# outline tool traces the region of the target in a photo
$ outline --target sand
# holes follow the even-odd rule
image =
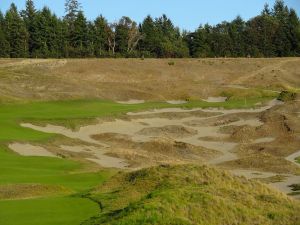
[[[204,101],[209,102],[225,102],[227,99],[227,97],[208,97],[207,99],[203,99]]]
[[[132,105],[133,103],[133,105],[136,104],[140,104],[145,103],[145,100],[141,100],[131,99],[132,100],[124,101],[117,101],[117,103],[124,104]]]
[[[9,148],[13,150],[15,152],[21,155],[26,156],[36,156],[53,157],[57,157],[57,156],[50,152],[46,149],[42,147],[38,146],[30,145],[32,144],[18,143],[11,143],[13,144],[9,144]]]

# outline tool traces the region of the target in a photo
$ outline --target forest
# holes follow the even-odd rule
[[[277,57],[300,56],[300,22],[296,11],[287,7],[283,0],[277,0],[272,8],[266,4],[259,15],[245,22],[239,15],[231,22],[225,21],[213,26],[208,24],[202,25],[194,31],[180,30],[165,14],[158,18],[152,18],[149,14],[140,24],[125,16],[116,22],[109,22],[101,15],[92,21],[87,20],[79,2],[75,0],[65,0],[65,14],[62,18],[57,16],[47,7],[37,10],[33,0],[27,0],[25,10],[18,11],[16,5],[12,4],[6,12],[0,12],[0,57],[5,58],[99,58],[110,57],[139,58],[178,58],[191,57],[195,58],[206,57]]]

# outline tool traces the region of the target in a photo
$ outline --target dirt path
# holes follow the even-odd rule
[[[258,76],[260,74],[267,74],[269,71],[274,70],[272,71],[280,69],[281,67],[287,63],[291,62],[295,62],[299,60],[297,59],[289,59],[287,60],[283,60],[274,64],[268,65],[258,70],[256,70],[252,73],[251,73],[246,76],[244,76],[240,77],[233,82],[231,83],[238,84],[242,84],[254,77]]]

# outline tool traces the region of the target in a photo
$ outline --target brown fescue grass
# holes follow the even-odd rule
[[[280,91],[287,88],[294,89],[300,86],[299,75],[299,68],[300,58],[252,59],[232,59],[173,59],[174,65],[168,66],[170,59],[96,59],[30,60],[1,60],[0,69],[1,90],[0,94],[2,101],[13,99],[44,99],[42,100],[85,98],[98,98],[116,100],[143,99],[147,100],[198,99],[213,96],[227,95],[233,98],[246,97],[256,97],[269,95],[273,93],[264,90],[275,90]],[[226,86],[235,84],[240,85],[251,89],[245,90]]]

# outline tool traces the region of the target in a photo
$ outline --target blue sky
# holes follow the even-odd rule
[[[116,21],[122,16],[126,15],[138,22],[141,22],[145,16],[149,14],[154,17],[158,17],[164,13],[170,17],[176,26],[178,26],[182,29],[193,30],[201,24],[209,23],[210,24],[215,24],[225,20],[232,20],[238,15],[242,16],[242,18],[247,19],[259,14],[265,3],[267,3],[272,6],[274,4],[275,0],[201,0],[81,0],[82,5],[86,15],[89,19],[93,19],[100,14],[104,15],[110,22]],[[59,16],[64,16],[64,0],[35,0],[36,7],[41,8],[45,5],[49,7]],[[6,11],[11,3],[14,2],[18,7],[20,9],[24,8],[25,0],[0,0],[0,8],[2,12]],[[285,3],[290,7],[295,8],[300,17],[300,0],[285,0]]]

